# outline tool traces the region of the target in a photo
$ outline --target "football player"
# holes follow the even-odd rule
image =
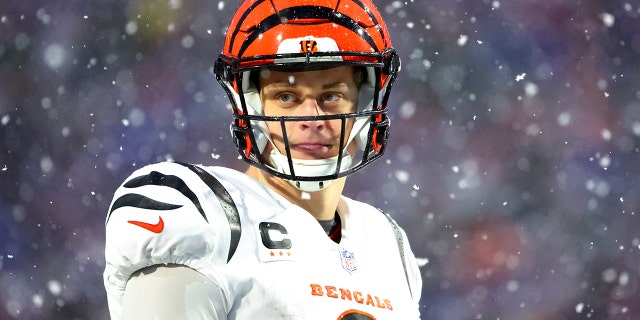
[[[371,0],[247,0],[242,2],[230,22],[222,51],[215,65],[215,75],[229,97],[233,113],[231,132],[240,156],[251,165],[245,173],[230,169],[172,162],[153,164],[136,171],[117,189],[106,219],[106,265],[104,276],[111,318],[119,319],[419,319],[421,274],[404,232],[390,217],[371,206],[342,196],[346,177],[381,157],[386,147],[389,124],[387,103],[392,85],[401,63],[391,44],[385,23]]]

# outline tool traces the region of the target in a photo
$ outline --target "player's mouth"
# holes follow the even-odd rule
[[[294,158],[311,160],[309,159],[324,159],[329,158],[332,156],[331,152],[332,146],[328,144],[316,143],[297,143],[291,145],[292,154]]]

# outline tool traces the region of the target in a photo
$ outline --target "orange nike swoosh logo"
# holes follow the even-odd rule
[[[129,220],[128,222],[134,225],[141,227],[150,231],[158,234],[162,232],[164,228],[164,223],[162,217],[159,217],[159,222],[155,224],[152,224],[139,221]]]

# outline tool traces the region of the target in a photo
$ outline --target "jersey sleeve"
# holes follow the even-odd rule
[[[196,270],[210,269],[214,265],[226,263],[231,240],[230,223],[220,202],[208,184],[199,176],[195,166],[167,162],[148,166],[134,172],[116,191],[106,218],[105,265],[104,279],[112,319],[119,319],[124,291],[128,280],[134,272],[149,266],[163,264],[173,264],[184,265]]]
[[[227,319],[227,314],[224,304],[224,294],[220,288],[199,272],[184,266],[169,265],[165,266],[155,266],[147,268],[135,273],[128,281],[122,304],[123,311],[121,320],[168,319],[197,319],[220,320]],[[150,306],[145,308],[140,306]]]

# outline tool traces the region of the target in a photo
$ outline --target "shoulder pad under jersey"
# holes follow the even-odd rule
[[[106,219],[106,239],[105,250],[107,265],[118,270],[119,278],[125,282],[132,273],[150,265],[172,263],[187,265],[197,270],[208,264],[219,264],[228,262],[237,247],[240,235],[240,220],[233,201],[218,179],[200,167],[193,165],[166,162],[147,166],[136,171],[117,189]]]

